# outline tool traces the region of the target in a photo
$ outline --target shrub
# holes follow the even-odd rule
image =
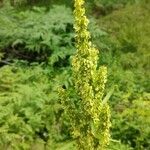
[[[150,125],[149,100],[147,99],[142,99],[142,98],[138,100],[134,100],[132,104],[126,104],[129,107],[125,108],[125,104],[123,107],[123,104],[121,107],[121,101],[120,104],[116,105],[116,113],[117,113],[114,118],[115,118],[113,121],[113,135],[116,139],[120,139],[121,141],[125,143],[129,143],[135,149],[143,149],[148,150],[150,145],[149,141],[150,135],[150,130],[149,123]]]
[[[61,107],[58,101],[57,87],[62,84],[67,85],[68,77],[65,72],[58,76],[58,75],[53,72],[53,69],[47,68],[43,66],[38,66],[34,64],[29,67],[28,65],[20,63],[10,65],[0,68],[0,130],[0,147],[4,149],[10,148],[15,150],[22,149],[29,149],[36,145],[45,145],[53,149],[53,142],[61,141],[68,137],[67,129],[63,128],[65,121],[62,121],[61,116]]]
[[[147,3],[145,3],[142,1],[138,4],[134,5],[130,5],[123,9],[112,13],[112,14],[105,17],[99,21],[101,25],[100,26],[108,32],[105,42],[103,39],[105,45],[109,45],[101,50],[102,54],[100,61],[101,64],[107,64],[109,69],[108,72],[108,78],[107,91],[111,90],[111,87],[116,85],[115,89],[110,100],[112,107],[112,119],[113,123],[112,128],[112,138],[121,139],[124,143],[129,144],[135,149],[149,149],[149,141],[148,141],[150,130],[148,126],[149,122],[145,122],[145,120],[149,120],[149,117],[145,114],[149,114],[147,111],[149,103],[149,98],[144,98],[143,95],[149,95],[149,69],[147,69],[149,65],[149,57],[148,50],[150,46],[148,41],[150,33],[149,30],[150,23],[148,17],[149,19],[149,8],[147,8]],[[144,110],[141,110],[145,107],[142,105],[146,105]],[[146,125],[147,127],[142,127]]]
[[[3,50],[6,54],[11,53],[11,56],[15,54],[15,58],[19,57],[20,58],[26,59],[30,61],[43,61],[47,60],[52,66],[55,62],[59,62],[61,59],[65,60],[67,56],[71,55],[74,51],[73,37],[72,22],[73,24],[72,18],[72,14],[70,9],[63,6],[55,6],[47,12],[44,8],[39,8],[35,7],[31,10],[27,10],[23,12],[18,12],[13,9],[11,10],[5,10],[1,11],[0,16],[0,26],[2,27],[0,30],[0,47],[1,51]]]

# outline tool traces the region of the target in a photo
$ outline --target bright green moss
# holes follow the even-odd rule
[[[66,93],[63,89],[61,92],[63,96],[62,101],[65,111],[69,117],[71,123],[71,127],[73,136],[77,141],[78,149],[83,150],[103,150],[108,145],[110,136],[109,132],[110,124],[110,112],[109,107],[107,103],[103,104],[102,98],[104,93],[105,85],[107,78],[107,68],[103,66],[99,68],[97,67],[98,55],[98,50],[94,47],[90,41],[90,34],[87,28],[89,22],[85,15],[85,9],[83,8],[84,0],[75,0],[75,8],[74,12],[75,20],[75,24],[74,26],[76,34],[76,47],[77,51],[76,55],[72,59],[72,67],[74,86],[75,90],[77,94],[77,100],[72,100],[75,98],[69,97],[71,92]]]

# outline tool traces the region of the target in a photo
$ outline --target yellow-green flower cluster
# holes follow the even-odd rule
[[[110,137],[109,131],[110,125],[110,114],[109,107],[107,103],[103,104],[102,99],[104,93],[105,85],[107,78],[107,68],[103,66],[99,68],[97,67],[98,55],[98,50],[94,47],[90,41],[90,34],[88,30],[88,25],[89,21],[85,15],[84,0],[75,0],[75,5],[74,3],[75,8],[74,12],[75,20],[75,24],[74,26],[76,34],[76,47],[77,51],[76,55],[72,59],[72,68],[74,83],[75,90],[77,94],[78,100],[74,101],[67,97],[70,94],[65,94],[64,90],[60,91],[64,94],[63,100],[64,98],[63,104],[70,119],[72,130],[73,136],[76,138],[78,147],[79,150],[104,150],[107,145],[108,145]]]
[[[108,144],[110,136],[109,134],[110,120],[110,115],[109,108],[108,104],[106,104],[102,105],[102,99],[104,91],[106,80],[107,75],[107,71],[106,67],[101,67],[97,70],[98,53],[98,49],[94,48],[90,41],[90,34],[88,30],[87,31],[89,21],[88,20],[85,15],[85,8],[83,7],[84,1],[85,0],[75,0],[75,8],[74,12],[75,20],[75,26],[74,26],[76,33],[76,44],[77,52],[75,56],[73,57],[72,62],[72,66],[73,74],[75,85],[76,92],[77,92],[80,98],[80,105],[82,105],[82,111],[81,124],[76,124],[74,128],[76,131],[77,129],[79,134],[78,141],[78,145],[80,149],[90,150],[99,149],[104,149],[104,147]]]

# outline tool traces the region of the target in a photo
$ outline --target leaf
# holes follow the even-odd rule
[[[14,47],[19,44],[23,44],[24,43],[23,39],[17,39],[12,43],[12,47]]]

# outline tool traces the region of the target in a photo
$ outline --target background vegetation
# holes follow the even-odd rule
[[[73,6],[73,1],[65,0],[58,0],[57,2],[52,0],[34,0],[30,1],[26,0],[1,0],[0,3],[0,149],[5,150],[22,150],[36,149],[42,150],[46,149],[63,150],[75,149],[74,142],[68,131],[70,124],[67,117],[63,112],[60,103],[58,93],[58,87],[61,86],[68,88],[72,83],[70,67],[70,56],[75,53],[74,41],[73,18],[72,12]],[[150,65],[150,0],[87,0],[86,6],[88,15],[90,19],[90,30],[93,41],[100,51],[99,61],[99,65],[103,64],[107,65],[109,73],[106,91],[106,94],[113,90],[109,102],[111,106],[112,116],[111,139],[109,150],[150,150]]]

